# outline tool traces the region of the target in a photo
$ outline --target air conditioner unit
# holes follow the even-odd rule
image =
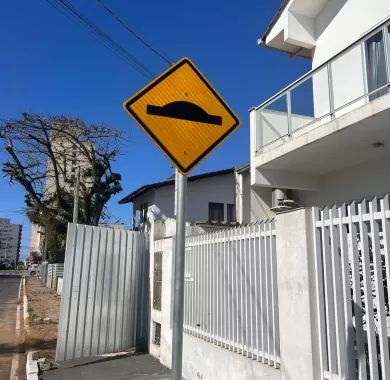
[[[286,211],[294,209],[299,207],[300,206],[298,202],[294,198],[294,193],[292,189],[286,189],[274,188],[272,191],[272,204],[271,211],[278,212]]]

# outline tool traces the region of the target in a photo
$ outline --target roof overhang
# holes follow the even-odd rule
[[[315,20],[326,4],[330,0],[285,0],[275,15],[263,36],[258,40],[258,44],[263,46],[272,48],[286,52],[293,56],[302,56],[308,58],[312,58],[312,52],[315,46],[316,39]]]
[[[156,189],[165,186],[174,185],[174,179],[168,179],[168,180],[160,182],[144,185],[140,187],[122,199],[117,203],[122,204],[130,203],[148,191],[152,189]],[[217,171],[209,172],[188,177],[188,181],[191,182],[202,179],[216,176],[229,174],[235,172],[235,168],[230,168]]]

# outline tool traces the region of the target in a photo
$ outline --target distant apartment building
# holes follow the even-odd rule
[[[313,69],[250,111],[250,180],[253,202],[251,206],[255,221],[271,215],[273,211],[283,211],[299,206],[320,206],[383,194],[390,191],[390,177],[387,173],[390,160],[390,1],[337,0],[331,1],[285,0],[258,42],[262,46],[287,53],[293,58],[301,56],[311,60]]]
[[[55,169],[52,162],[49,158],[48,162],[46,176],[46,195],[49,196],[56,191],[56,176],[58,176],[58,180],[59,186],[67,191],[73,191],[76,177],[77,167],[80,171],[80,177],[84,185],[88,186],[88,177],[86,172],[90,167],[90,163],[87,159],[84,152],[81,152],[81,148],[71,140],[72,138],[61,133],[52,133],[51,139],[53,152],[58,166]],[[91,151],[90,143],[84,143],[82,148]],[[77,128],[73,128],[73,134],[75,139],[78,139],[78,132]]]
[[[38,257],[42,255],[43,247],[44,240],[42,234],[42,227],[35,223],[31,223],[30,236],[30,255],[34,256],[38,256]]]
[[[19,262],[20,250],[22,229],[22,225],[18,224],[12,224],[10,219],[4,218],[0,218],[0,260],[2,261],[6,260],[10,262],[15,265]]]
[[[74,192],[74,185],[76,181],[77,169],[79,169],[80,175],[80,185],[88,188],[89,184],[87,171],[90,166],[89,162],[86,158],[84,153],[80,151],[80,147],[72,141],[72,138],[61,133],[52,133],[52,149],[56,159],[57,167],[55,168],[49,158],[47,165],[45,191],[46,197],[50,197],[56,190],[56,180],[58,177],[58,185],[67,192]],[[42,256],[45,244],[45,237],[43,227],[37,224],[31,223],[30,248],[30,255],[38,256]],[[84,148],[90,151],[91,147],[89,143],[83,143]],[[73,136],[77,138],[78,129],[73,127]]]

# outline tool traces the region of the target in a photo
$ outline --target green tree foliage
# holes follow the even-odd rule
[[[79,200],[79,213],[78,222],[96,226],[105,216],[105,207],[112,195],[121,191],[120,175],[112,171],[111,165],[119,153],[119,147],[123,137],[123,133],[102,124],[87,124],[76,118],[69,118],[64,116],[44,117],[34,114],[24,113],[20,119],[11,120],[0,125],[0,138],[4,143],[8,158],[3,164],[3,172],[11,183],[17,183],[25,189],[26,214],[31,221],[44,227],[47,259],[51,262],[59,262],[63,260],[64,254],[67,223],[72,221],[74,197],[74,188],[76,181],[75,171],[78,166],[80,173]]]

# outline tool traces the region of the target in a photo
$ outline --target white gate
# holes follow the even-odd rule
[[[99,354],[117,352],[138,345],[144,345],[147,340],[147,323],[148,319],[147,302],[147,255],[145,251],[144,235],[140,232],[75,224],[69,224],[67,238],[59,328],[56,355],[56,360],[60,361],[91,356]]]
[[[250,358],[278,368],[280,364],[277,284],[276,239],[275,220],[268,220],[254,224],[190,237],[186,239],[186,249],[184,327],[185,332]]]
[[[389,195],[385,196],[322,209],[314,208],[313,213],[316,278],[317,309],[319,317],[319,329],[321,369],[325,379],[384,379],[390,379],[389,342],[389,305],[388,282],[390,278],[389,246],[390,242],[390,218]]]

